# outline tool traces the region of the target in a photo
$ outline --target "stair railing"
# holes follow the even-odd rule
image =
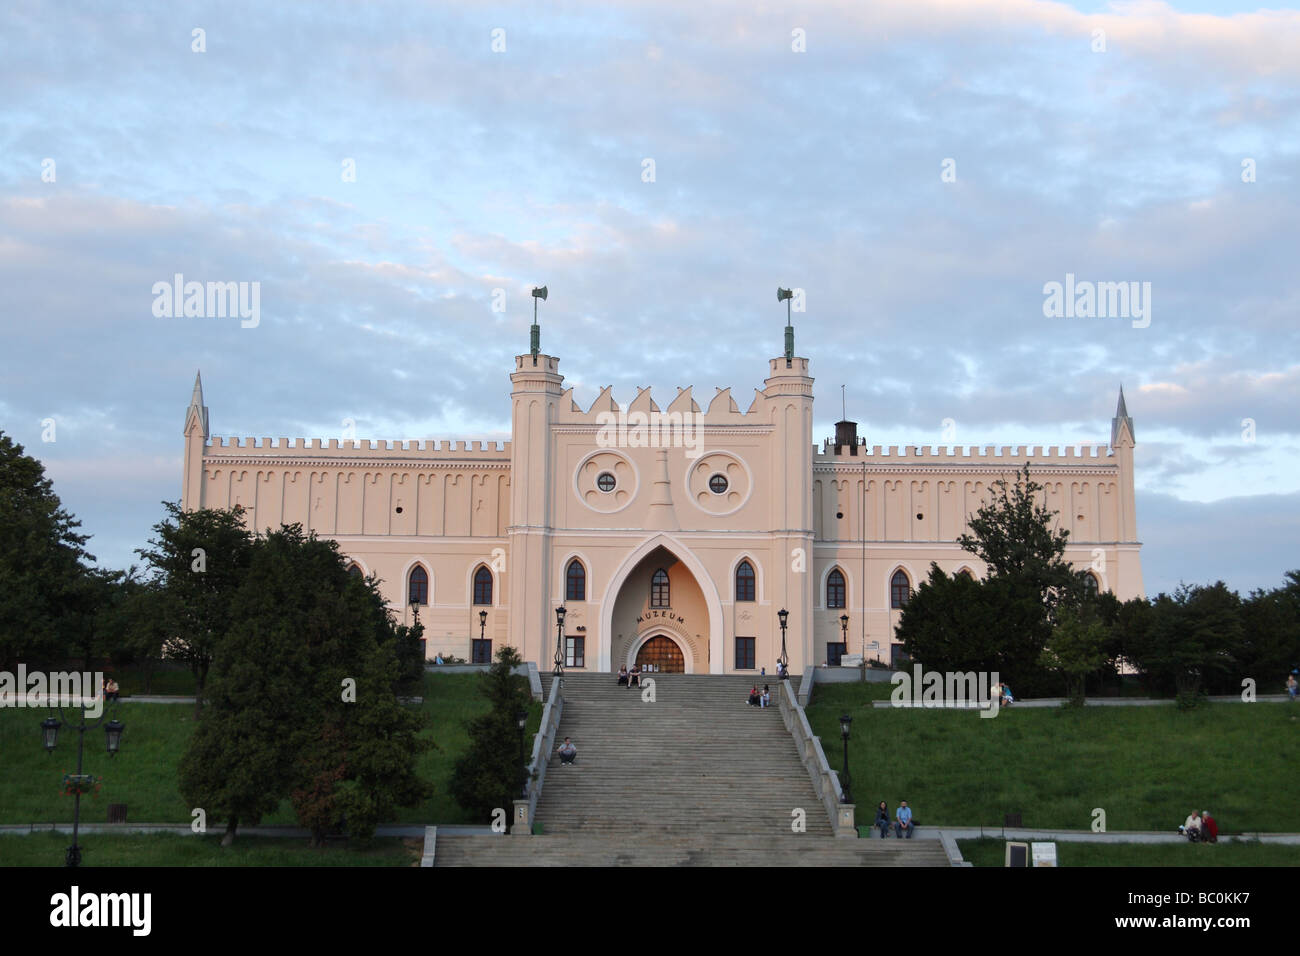
[[[526,796],[514,800],[514,814],[511,835],[532,835],[538,802],[542,789],[551,753],[554,749],[563,709],[563,677],[553,679],[549,696],[545,704],[538,732],[535,736],[531,762],[527,769]]]
[[[843,794],[838,776],[830,767],[818,737],[813,732],[797,696],[789,680],[778,682],[778,704],[785,725],[795,741],[802,762],[810,777],[814,788],[828,815],[832,829],[837,837],[856,838],[855,805],[842,802]]]

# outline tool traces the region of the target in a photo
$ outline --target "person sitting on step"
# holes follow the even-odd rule
[[[748,703],[752,706],[760,706],[761,698],[757,685],[756,684],[751,687],[748,698]]]
[[[628,686],[640,686],[640,682],[641,668],[638,662],[632,668],[629,675]]]
[[[877,806],[875,820],[873,825],[879,829],[881,838],[887,837],[890,826],[890,820],[889,813],[886,801],[882,800]]]
[[[627,685],[629,680],[629,673],[627,668],[624,664],[620,669],[618,673],[617,685]]]
[[[761,697],[761,707],[765,708],[770,706],[770,686],[765,683]]]
[[[567,736],[557,752],[559,754],[562,765],[573,764],[576,758],[576,748]]]
[[[912,812],[906,800],[902,800],[896,812],[895,832],[897,837],[901,839],[906,833],[906,838],[910,839],[913,835],[915,827],[912,820]]]

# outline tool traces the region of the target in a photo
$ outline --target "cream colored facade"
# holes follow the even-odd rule
[[[778,610],[789,611],[786,646],[792,672],[833,659],[848,615],[846,652],[890,660],[899,610],[891,606],[891,583],[900,570],[913,590],[935,562],[948,571],[985,569],[954,543],[993,482],[1028,464],[1069,536],[1068,559],[1122,599],[1143,594],[1133,490],[1133,428],[1121,395],[1109,447],[976,449],[886,448],[858,445],[852,422],[837,425],[837,439],[814,446],[812,385],[808,359],[790,355],[770,360],[768,377],[743,412],[728,388],[701,404],[687,387],[661,408],[645,388],[624,408],[605,389],[585,411],[564,386],[558,358],[541,353],[516,356],[511,376],[512,441],[499,443],[211,439],[199,381],[185,419],[184,508],[244,506],[256,530],[295,522],[338,543],[364,574],[375,574],[397,617],[410,623],[410,578],[417,567],[428,576],[426,601],[419,609],[430,659],[438,652],[470,659],[475,638],[511,644],[544,669],[552,667],[557,641],[556,607],[566,606],[566,652],[581,650],[585,669],[609,671],[638,660],[679,661],[691,673],[772,672],[782,647]],[[577,560],[584,578],[581,600],[566,590],[568,571]],[[753,571],[753,600],[736,574],[744,561]],[[652,584],[660,568],[668,575],[667,593]],[[844,580],[842,608],[833,581],[837,572]]]

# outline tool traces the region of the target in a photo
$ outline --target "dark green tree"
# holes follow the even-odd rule
[[[1240,672],[1235,676],[1239,679],[1248,677],[1256,679],[1261,693],[1277,692],[1284,684],[1286,674],[1292,669],[1300,666],[1300,569],[1286,572],[1286,584],[1277,588],[1254,591],[1242,604],[1243,637],[1239,655]]]
[[[1056,528],[1055,514],[1040,503],[1041,486],[1032,480],[1027,464],[1013,481],[1001,480],[993,484],[994,495],[969,520],[970,531],[957,539],[962,548],[987,562],[987,575],[979,582],[962,575],[949,577],[935,565],[905,606],[896,632],[908,655],[928,668],[942,671],[993,670],[1023,693],[1038,693],[1050,686],[1050,677],[1042,663],[1043,649],[1048,643],[1058,608],[1083,600],[1082,577],[1063,560],[1068,531]]]
[[[527,679],[513,670],[523,661],[514,647],[504,646],[496,654],[496,660],[482,679],[482,690],[489,703],[489,711],[469,722],[470,749],[456,762],[450,787],[451,794],[460,806],[478,819],[489,822],[495,810],[502,809],[509,820],[514,799],[520,795],[523,783],[519,754],[517,714],[531,707],[531,695]]]
[[[155,525],[151,548],[137,550],[160,579],[163,594],[156,596],[155,609],[167,634],[162,650],[167,657],[188,664],[196,683],[195,717],[201,713],[206,693],[208,675],[222,637],[230,630],[234,605],[233,598],[248,573],[253,537],[244,524],[244,509],[238,505],[229,510],[203,509],[186,512],[175,502],[163,502],[169,517]]]
[[[79,628],[86,612],[85,601],[96,586],[87,580],[87,561],[94,561],[83,547],[89,538],[75,531],[81,525],[62,506],[40,461],[25,454],[23,448],[0,431],[0,583],[0,664],[10,670],[17,661],[55,663],[74,655],[84,643]]]
[[[1096,602],[1083,602],[1076,605],[1066,605],[1059,609],[1056,623],[1047,646],[1043,650],[1041,660],[1043,666],[1063,677],[1068,699],[1076,705],[1084,704],[1087,677],[1098,671],[1107,660],[1106,646],[1109,630],[1103,623]]]
[[[1237,654],[1242,646],[1243,634],[1240,598],[1220,581],[1210,586],[1180,586],[1172,596],[1162,593],[1152,600],[1146,612],[1131,610],[1121,616],[1125,654],[1144,675],[1150,687],[1158,691],[1174,691],[1183,706],[1192,706],[1208,685],[1238,672]]]
[[[392,687],[399,674],[393,623],[377,587],[347,574],[335,542],[304,535],[298,524],[256,538],[251,547],[247,572],[232,601],[229,630],[220,638],[220,652],[213,661],[208,705],[181,765],[181,790],[188,802],[227,822],[225,843],[232,841],[239,824],[252,825],[288,797],[318,846],[330,828],[345,823],[350,835],[368,839],[378,821],[389,818],[394,807],[416,805],[431,789],[415,774],[415,761],[428,744],[420,739],[421,712],[399,705]]]
[[[1037,591],[1050,612],[1062,601],[1077,602],[1082,590],[1081,576],[1063,558],[1070,532],[1056,526],[1056,512],[1050,511],[1041,501],[1042,486],[1033,481],[1027,463],[1012,482],[1002,479],[992,483],[993,496],[969,520],[970,531],[956,539],[963,549],[981,558],[987,564],[987,577],[1001,577]]]

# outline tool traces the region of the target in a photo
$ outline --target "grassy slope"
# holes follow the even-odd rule
[[[121,703],[117,715],[127,726],[120,755],[111,759],[105,754],[102,730],[87,731],[84,770],[104,778],[99,795],[82,800],[82,821],[93,823],[106,823],[108,803],[127,803],[130,822],[189,823],[192,817],[176,786],[176,767],[194,726],[191,705]],[[45,711],[26,709],[0,709],[0,823],[72,823],[73,799],[58,792],[62,774],[76,769],[76,736],[63,729],[56,752],[47,755],[40,743],[39,726]],[[419,774],[435,784],[435,794],[417,808],[399,810],[393,822],[443,823],[486,822],[469,819],[450,797],[447,788],[455,761],[469,745],[463,722],[485,711],[476,674],[438,675],[426,675],[424,708],[430,723],[424,734],[439,745],[419,758]],[[295,823],[293,813],[287,801],[262,823]],[[541,705],[534,704],[526,737],[528,747],[540,721]]]
[[[892,812],[900,799],[908,799],[920,825],[1000,826],[1006,812],[1022,812],[1025,827],[1090,828],[1093,808],[1104,808],[1108,830],[1175,830],[1194,806],[1212,809],[1222,831],[1300,831],[1300,794],[1295,786],[1300,755],[1300,704],[1209,704],[1188,713],[1170,707],[1010,709],[991,720],[970,712],[870,708],[868,699],[890,685],[828,684],[818,688],[807,714],[835,770],[843,762],[838,719],[842,712],[854,716],[850,752],[855,801],[866,809],[885,798]]]
[[[366,846],[350,846],[343,843],[333,843],[315,851],[300,840],[254,837],[239,838],[231,848],[221,849],[219,835],[193,837],[170,834],[96,834],[83,834],[79,842],[83,851],[83,867],[132,866],[410,866],[418,863],[422,850],[420,841],[406,841],[396,838],[377,838]],[[72,842],[69,834],[43,832],[26,835],[0,835],[0,866],[63,866],[65,848]]]

